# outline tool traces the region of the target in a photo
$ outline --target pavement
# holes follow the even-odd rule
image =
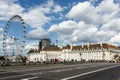
[[[120,80],[120,64],[118,63],[88,63],[86,64],[77,64],[67,65],[59,64],[43,66],[37,66],[37,67],[35,66],[31,67],[27,66],[26,68],[26,66],[22,67],[23,66],[15,67],[7,67],[3,68],[5,67],[0,68],[0,80]]]

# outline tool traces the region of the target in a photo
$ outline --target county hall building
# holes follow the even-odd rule
[[[70,60],[79,61],[83,61],[81,60],[88,61],[115,61],[119,59],[120,53],[120,48],[118,46],[106,43],[102,43],[98,44],[94,44],[80,45],[76,46],[70,45],[68,45],[62,48],[55,46],[43,47],[39,50],[35,49],[37,50],[32,49],[28,52],[27,56],[29,61],[49,61],[55,59],[59,59],[61,61],[72,61]]]

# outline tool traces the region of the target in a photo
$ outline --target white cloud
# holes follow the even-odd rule
[[[29,27],[36,28],[42,26],[46,23],[50,21],[51,19],[52,18],[45,15],[49,13],[50,13],[51,9],[51,8],[54,4],[53,1],[49,1],[46,3],[42,4],[38,6],[35,6],[30,9],[29,10],[29,11],[22,14],[21,14],[25,21],[26,22],[31,26]]]
[[[1,9],[0,14],[0,20],[8,20],[11,16],[22,13],[22,11],[25,9],[19,5],[14,3],[14,2],[18,0],[1,0],[0,3],[0,11]]]
[[[3,32],[3,28],[0,28],[0,32]]]
[[[110,42],[115,43],[120,43],[120,33],[114,36],[110,39]]]
[[[2,35],[3,31],[3,28],[0,28],[0,39],[1,41],[3,37],[3,33]]]
[[[96,11],[99,12],[101,12],[105,14],[109,14],[116,11],[119,11],[119,5],[114,3],[114,0],[110,0],[108,1],[109,0],[105,0],[101,2],[99,6],[96,7]],[[106,4],[107,4],[107,5],[106,6]]]
[[[62,21],[64,22],[57,24],[59,25],[56,24],[50,27],[51,28],[47,31],[52,32],[56,31],[57,33],[57,31],[62,34],[67,35],[68,33],[68,35],[74,31],[74,29],[78,27],[77,23],[73,21],[69,20],[70,21]]]
[[[95,5],[95,3],[99,0],[90,0],[91,3]]]
[[[28,34],[28,38],[30,39],[34,39],[41,40],[39,39],[49,38],[49,36],[48,32],[46,32],[43,28],[39,27],[39,28],[31,30]]]
[[[106,37],[109,37],[109,39],[112,39],[119,33],[120,29],[120,18],[119,20],[120,14],[120,5],[119,3],[115,4],[113,0],[104,0],[96,6],[92,5],[98,0],[92,0],[83,2],[79,2],[77,5],[76,2],[67,14],[63,14],[62,11],[66,10],[65,9],[65,7],[55,4],[53,0],[48,1],[45,3],[41,4],[37,6],[32,7],[28,9],[26,9],[20,6],[19,4],[15,3],[18,0],[3,0],[1,1],[0,2],[0,10],[3,12],[0,12],[0,20],[7,20],[12,16],[18,14],[22,16],[25,21],[25,23],[29,24],[32,29],[28,34],[28,38],[33,39],[38,39],[47,38],[49,37],[49,33],[48,32],[57,32],[59,38],[67,40],[72,40],[75,42],[82,41],[89,42],[87,41],[95,42],[100,41],[101,38],[105,40]],[[45,24],[52,20],[53,20],[52,17],[54,18],[54,20],[60,19],[62,20],[64,16],[65,15],[68,19],[72,19],[72,20],[64,21],[60,23],[52,25],[48,31],[47,33],[47,31],[40,27],[44,27]],[[55,16],[51,14],[56,14],[58,18],[56,19],[56,16]],[[2,31],[2,28],[0,28],[0,31]],[[60,12],[59,14],[58,14],[56,13]],[[66,18],[64,19],[66,20]],[[109,41],[108,39],[107,41]],[[68,7],[67,8],[68,10]],[[58,16],[59,15],[59,18]],[[99,26],[100,25],[102,26]]]
[[[98,6],[96,6],[92,5],[91,3],[87,1],[82,3],[81,2],[71,8],[71,9],[68,13],[67,15],[66,13],[66,17],[70,18],[71,20],[71,18],[74,19],[81,20],[87,23],[94,24],[101,24],[105,23],[109,21],[115,17],[117,16],[120,11],[119,6],[118,4],[115,4],[113,0],[109,0],[109,1],[107,0],[102,1]]]
[[[28,43],[25,47],[26,50],[34,49],[38,49],[38,42],[31,42],[33,43]]]
[[[77,24],[74,26],[78,25],[77,27],[77,28],[73,29],[70,34],[69,37],[77,42],[79,41],[83,41],[88,42],[86,41],[94,42],[98,42],[102,40],[106,42],[114,39],[112,38],[119,33],[120,29],[120,20],[119,18],[120,8],[119,4],[114,3],[114,0],[105,0],[95,6],[94,7],[94,3],[98,0],[89,0],[91,1],[80,2],[76,5],[74,5],[66,15],[67,18],[72,19],[76,21],[76,20],[79,22],[74,22]],[[55,31],[55,25],[54,25],[49,29]],[[82,22],[84,23],[84,27],[83,24],[78,24],[80,23]],[[56,27],[57,28],[59,29],[61,27]],[[81,28],[79,28],[78,27],[79,26],[81,27]],[[83,30],[82,28],[81,30],[82,27],[83,25]],[[69,28],[68,31],[69,33]],[[65,36],[64,34],[63,36]]]
[[[66,16],[69,18],[75,18],[75,19],[79,17],[78,15],[80,15],[81,13],[81,15],[86,12],[87,12],[87,11],[90,7],[90,3],[88,2],[85,2],[81,3],[76,4],[78,5],[73,6],[69,12]],[[82,12],[83,12],[83,13],[82,14]]]
[[[2,40],[1,42],[0,40],[0,46],[1,44],[0,49],[0,53],[4,53],[3,52]],[[1,57],[2,54],[0,54]]]
[[[11,17],[15,15],[21,15],[21,16],[25,21],[26,23],[30,25],[30,27],[35,28],[41,26],[42,26],[46,23],[50,21],[48,20],[51,20],[51,18],[45,15],[49,13],[50,13],[51,9],[51,8],[54,4],[54,2],[52,1],[47,1],[47,2],[37,6],[32,7],[28,9],[23,8],[22,6],[14,2],[18,1],[16,0],[10,0],[12,1],[7,0],[4,0],[0,1],[0,11],[1,9],[0,16],[0,20],[9,20],[10,18]]]
[[[1,44],[0,49],[0,53],[2,53],[2,46],[3,40],[2,42],[3,38],[2,40],[3,34],[2,36],[3,28],[0,27],[0,46]]]
[[[118,18],[114,18],[116,19],[113,19],[107,23],[102,26],[101,29],[107,31],[113,31],[120,32],[120,19]]]
[[[70,20],[68,21],[64,21],[58,24],[56,24],[50,27],[51,28],[47,31],[52,32],[57,32],[59,35],[59,39],[66,40],[74,42],[85,41],[83,42],[88,42],[89,41],[89,42],[96,41],[94,40],[95,38],[93,37],[97,37],[94,35],[96,34],[98,30],[97,30],[96,26],[89,24],[85,24],[85,23],[81,21],[77,22]],[[87,40],[90,39],[91,39],[91,40]]]
[[[15,41],[10,38],[7,38],[6,41],[6,46],[8,55],[11,55],[13,52],[13,48],[14,46],[14,51],[17,52],[18,50],[17,46],[18,47],[21,47],[15,43]],[[0,49],[0,53],[5,53],[3,51],[3,40],[0,40],[0,46],[1,44]],[[2,55],[4,54],[0,54]]]
[[[72,8],[66,16],[67,17],[71,19],[71,18],[84,21],[86,23],[95,24],[102,23],[102,19],[101,21],[102,17],[101,19],[100,14],[99,16],[95,10],[94,6],[89,2],[85,1],[87,2],[79,3],[76,5],[72,7]]]
[[[54,11],[55,13],[60,12],[64,10],[60,5],[55,5],[54,7]]]
[[[104,41],[102,42],[107,42],[115,35],[120,31],[120,27],[119,24],[120,26],[119,22],[120,22],[119,18],[115,18],[117,17],[115,16],[118,12],[115,11],[117,10],[114,9],[118,9],[117,8],[113,9],[113,11],[116,10],[114,11],[116,12],[112,12],[109,14],[106,13],[105,16],[103,13],[102,16],[103,16],[108,19],[103,20],[104,22],[101,21],[101,23],[99,24],[89,23],[87,23],[87,22],[83,20],[84,21],[79,21],[77,22],[73,20],[72,22],[72,20],[64,21],[58,24],[52,25],[48,31],[51,32],[56,32],[58,33],[60,37],[58,38],[65,40],[69,40],[75,42],[99,42]],[[99,21],[96,17],[94,20],[97,21],[97,20]],[[90,16],[93,18],[94,15]],[[100,27],[99,25],[101,24],[102,23],[102,25]],[[73,11],[73,15],[74,13],[76,11]],[[86,5],[88,3],[87,1]],[[92,13],[88,14],[91,15],[91,14]],[[95,12],[94,10],[93,12]],[[109,12],[111,11],[107,11]]]
[[[42,10],[44,9],[40,7],[37,7],[32,9],[27,13],[22,14],[23,18],[25,21],[26,22],[31,26],[29,27],[36,28],[40,26],[44,26],[43,25],[50,20],[50,18],[45,16],[46,11]]]
[[[30,27],[35,29],[33,30],[28,33],[28,37],[31,38],[36,39],[34,38],[38,39],[39,37],[41,38],[48,37],[48,33],[41,28],[40,29],[41,25],[43,28],[43,25],[51,20],[51,17],[45,15],[48,14],[51,12],[51,8],[54,6],[54,2],[52,1],[47,1],[47,2],[37,6],[34,6],[28,9],[26,9],[20,6],[19,4],[15,3],[17,0],[10,0],[12,1],[6,0],[2,0],[4,1],[0,1],[0,10],[3,12],[0,12],[0,19],[3,20],[10,20],[8,19],[14,15],[18,14],[19,15],[23,18],[26,24],[29,24],[29,28]],[[59,11],[62,9],[56,8],[60,10],[57,11]],[[37,33],[34,31],[38,31]],[[25,10],[25,12],[22,11]],[[38,32],[40,31],[41,33]],[[1,31],[1,27],[0,29]]]
[[[44,24],[49,23],[50,19],[51,21],[53,16],[50,14],[54,14],[60,12],[64,10],[64,7],[59,6],[61,5],[57,5],[51,0],[50,1],[46,1],[48,2],[42,4],[38,6],[33,7],[30,9],[29,10],[29,11],[22,14],[21,14],[24,19],[32,28],[36,28],[42,26],[43,28]],[[47,14],[51,16],[46,16]]]

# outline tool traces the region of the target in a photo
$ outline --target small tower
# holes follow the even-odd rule
[[[50,43],[51,43],[50,39],[41,39],[41,41],[39,43],[39,50],[41,50],[46,47],[50,47]]]

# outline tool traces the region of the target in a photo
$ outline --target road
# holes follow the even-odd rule
[[[86,63],[88,64],[84,64],[68,65],[58,65],[48,66],[50,65],[43,67],[36,67],[28,68],[28,67],[24,69],[25,68],[20,69],[20,67],[17,71],[17,69],[12,69],[12,68],[8,70],[6,69],[0,69],[0,80],[120,80],[120,64],[112,63]]]

